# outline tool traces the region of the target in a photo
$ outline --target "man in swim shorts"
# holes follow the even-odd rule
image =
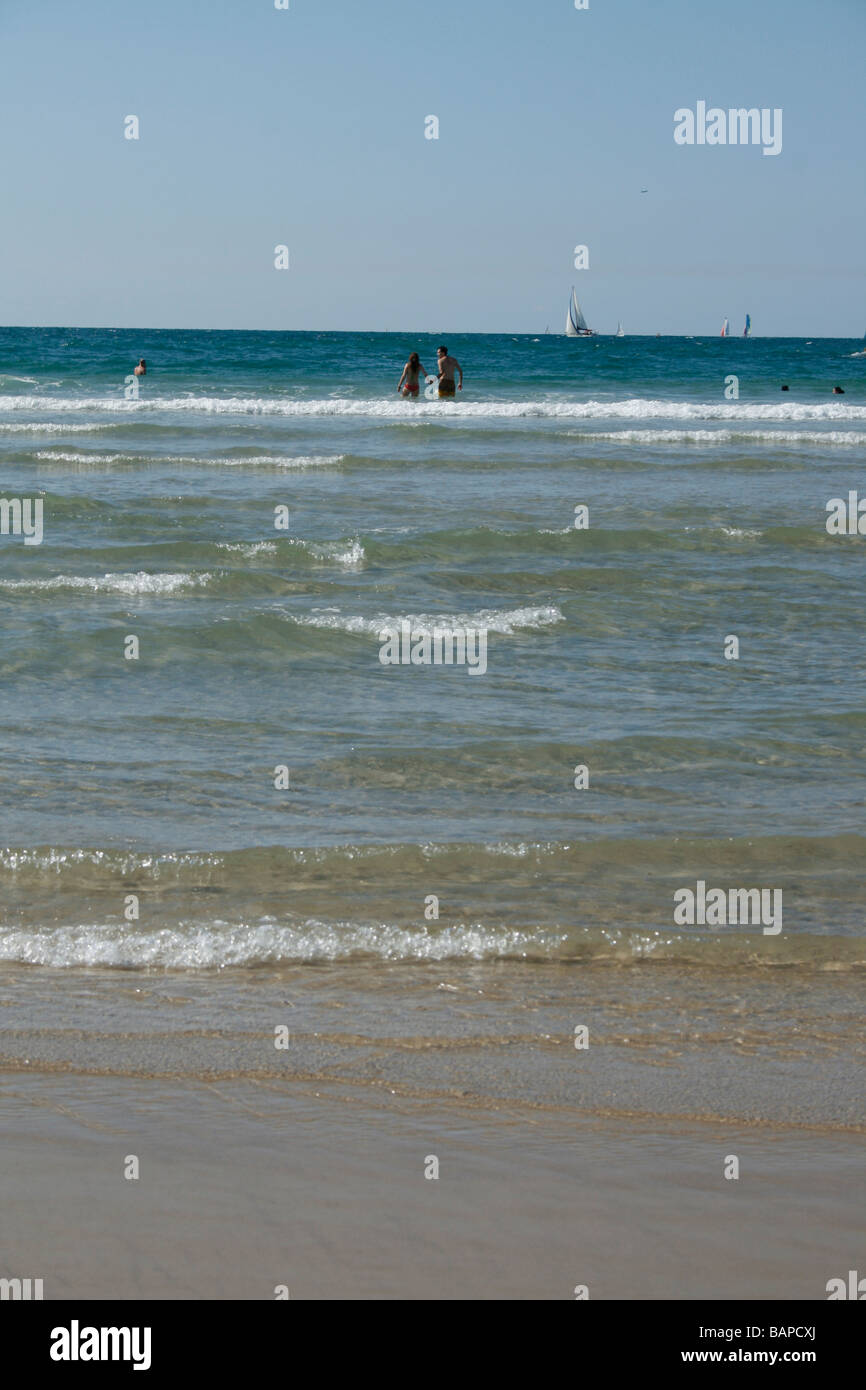
[[[455,372],[459,374],[459,384],[456,389],[462,390],[463,382],[463,373],[462,368],[455,358],[449,356],[447,346],[440,346],[437,351],[439,381],[438,392],[439,398],[453,398],[455,394]]]

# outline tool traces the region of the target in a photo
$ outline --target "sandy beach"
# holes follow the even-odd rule
[[[3,6],[5,126],[0,310],[0,1302],[16,1302],[12,1349],[34,1363],[121,1360],[140,1370],[132,1332],[154,1332],[153,1370],[248,1379],[286,1373],[289,1323],[257,1301],[584,1301],[605,1306],[581,1319],[581,1365],[659,1375],[687,1362],[813,1362],[828,1379],[847,1349],[833,1302],[866,1300],[866,1038],[864,1032],[866,385],[862,149],[865,0],[647,4],[645,0],[438,0],[435,10],[351,0],[194,5],[152,0],[141,6]]]
[[[822,1299],[827,1279],[856,1266],[860,1236],[852,1217],[863,1188],[862,1129],[858,1129],[844,993],[834,980],[834,1017],[801,1019],[794,1039],[783,1020],[800,987],[778,983],[771,1020],[731,1014],[753,976],[709,984],[676,1036],[667,1031],[662,1009],[674,983],[666,970],[644,969],[639,986],[623,972],[573,970],[566,1000],[555,971],[529,985],[527,967],[450,966],[414,970],[378,968],[378,993],[361,977],[353,1000],[344,968],[249,972],[216,982],[179,974],[129,986],[113,972],[81,972],[50,981],[50,972],[5,968],[0,979],[6,1272],[43,1279],[46,1299],[273,1299],[278,1286],[307,1299],[573,1299],[576,1286],[587,1285],[590,1299]],[[591,1029],[586,1051],[573,1045],[575,1008]],[[213,990],[232,1026],[212,1027]],[[644,1000],[643,1021],[628,1009],[629,987]],[[274,1047],[274,1029],[287,1019],[289,1048]],[[739,1158],[739,1179],[723,1177],[731,1155]],[[36,1000],[36,1025],[25,1026],[26,1001]],[[137,1181],[123,1177],[132,1155],[140,1163]],[[495,1019],[512,1015],[512,1029],[499,1032]],[[439,1178],[424,1177],[437,1158]],[[400,1031],[413,1014],[415,1033]]]

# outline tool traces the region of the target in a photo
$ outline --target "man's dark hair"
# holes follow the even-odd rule
[[[447,356],[448,352],[447,346],[444,345],[439,347],[437,351]]]

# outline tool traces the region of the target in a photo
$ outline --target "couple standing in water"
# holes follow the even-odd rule
[[[437,351],[438,371],[438,398],[453,398],[457,389],[462,390],[463,382],[463,373],[462,368],[457,360],[449,355],[447,346],[440,346]],[[421,363],[417,352],[413,352],[405,366],[397,390],[406,398],[418,398],[420,387],[419,375],[423,374],[426,380],[428,374]],[[459,377],[459,385],[455,385],[455,372]]]

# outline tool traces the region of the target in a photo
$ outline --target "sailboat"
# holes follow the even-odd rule
[[[727,317],[726,317],[723,322],[720,336],[724,337],[729,335],[729,321]]]
[[[572,287],[566,322],[566,336],[570,337],[589,336],[594,336],[594,331],[589,328],[578,303],[575,292]]]
[[[617,330],[615,336],[619,338],[620,337],[625,337],[621,321],[618,321],[618,325]]]
[[[751,323],[750,314],[748,313],[746,314],[745,325],[743,335],[745,337],[750,337],[751,333]]]

